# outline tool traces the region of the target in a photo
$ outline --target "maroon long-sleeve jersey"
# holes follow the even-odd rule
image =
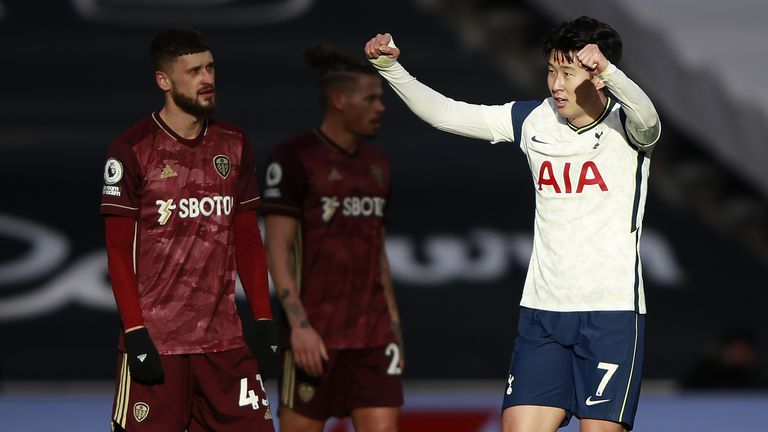
[[[260,199],[253,166],[252,150],[248,140],[239,128],[218,120],[209,120],[195,139],[185,139],[179,136],[155,113],[135,125],[114,141],[108,152],[100,213],[134,218],[137,224],[134,257],[140,305],[145,324],[161,354],[216,352],[244,346],[241,323],[237,313],[234,296],[236,272],[233,223],[235,212],[257,209]]]

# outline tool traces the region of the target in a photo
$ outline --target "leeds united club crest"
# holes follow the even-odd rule
[[[298,392],[300,397],[302,401],[306,403],[310,401],[314,397],[315,390],[313,386],[307,383],[301,383],[298,387]]]
[[[231,165],[229,157],[222,155],[216,155],[213,159],[214,166],[219,175],[223,178],[226,178],[229,174],[231,169]]]
[[[135,418],[138,422],[142,422],[148,415],[149,411],[149,407],[146,403],[142,402],[137,402],[133,408],[133,413]]]

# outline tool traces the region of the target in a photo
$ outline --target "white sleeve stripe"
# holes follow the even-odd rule
[[[260,196],[256,196],[258,197],[244,201],[242,201],[241,200],[240,205],[243,205],[260,199]]]
[[[138,210],[138,208],[135,208],[121,205],[109,203],[102,203],[101,206],[112,206],[126,209],[131,210]]]

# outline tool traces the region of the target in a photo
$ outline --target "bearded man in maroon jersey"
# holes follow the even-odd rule
[[[319,89],[324,115],[320,126],[286,141],[275,148],[267,169],[263,211],[266,215],[267,252],[271,273],[290,328],[286,327],[280,386],[280,422],[282,432],[321,431],[328,417],[351,416],[357,431],[395,431],[403,398],[401,373],[403,368],[402,339],[398,314],[384,242],[390,189],[390,165],[385,153],[365,140],[378,132],[383,111],[381,79],[366,61],[338,53],[330,46],[316,45],[305,51],[306,60],[319,74]]]
[[[262,376],[277,360],[268,289],[266,261],[255,211],[261,201],[253,168],[251,144],[241,129],[212,117],[216,107],[214,58],[203,36],[193,29],[172,28],[157,34],[151,46],[156,82],[165,95],[164,107],[144,118],[116,139],[108,150],[100,212],[104,215],[110,276],[122,326],[112,429],[120,431],[182,432],[187,431],[273,431],[272,415],[264,389]],[[246,345],[235,303],[235,282],[238,272],[255,320],[254,343]]]

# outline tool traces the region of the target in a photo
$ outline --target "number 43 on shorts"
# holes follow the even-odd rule
[[[269,407],[269,402],[266,397],[262,398],[253,390],[249,389],[248,378],[245,377],[240,380],[240,386],[239,405],[244,406],[251,405],[254,410],[258,410],[260,406]],[[266,396],[265,389],[262,378],[260,374],[256,374],[256,378],[261,390],[261,394]]]

